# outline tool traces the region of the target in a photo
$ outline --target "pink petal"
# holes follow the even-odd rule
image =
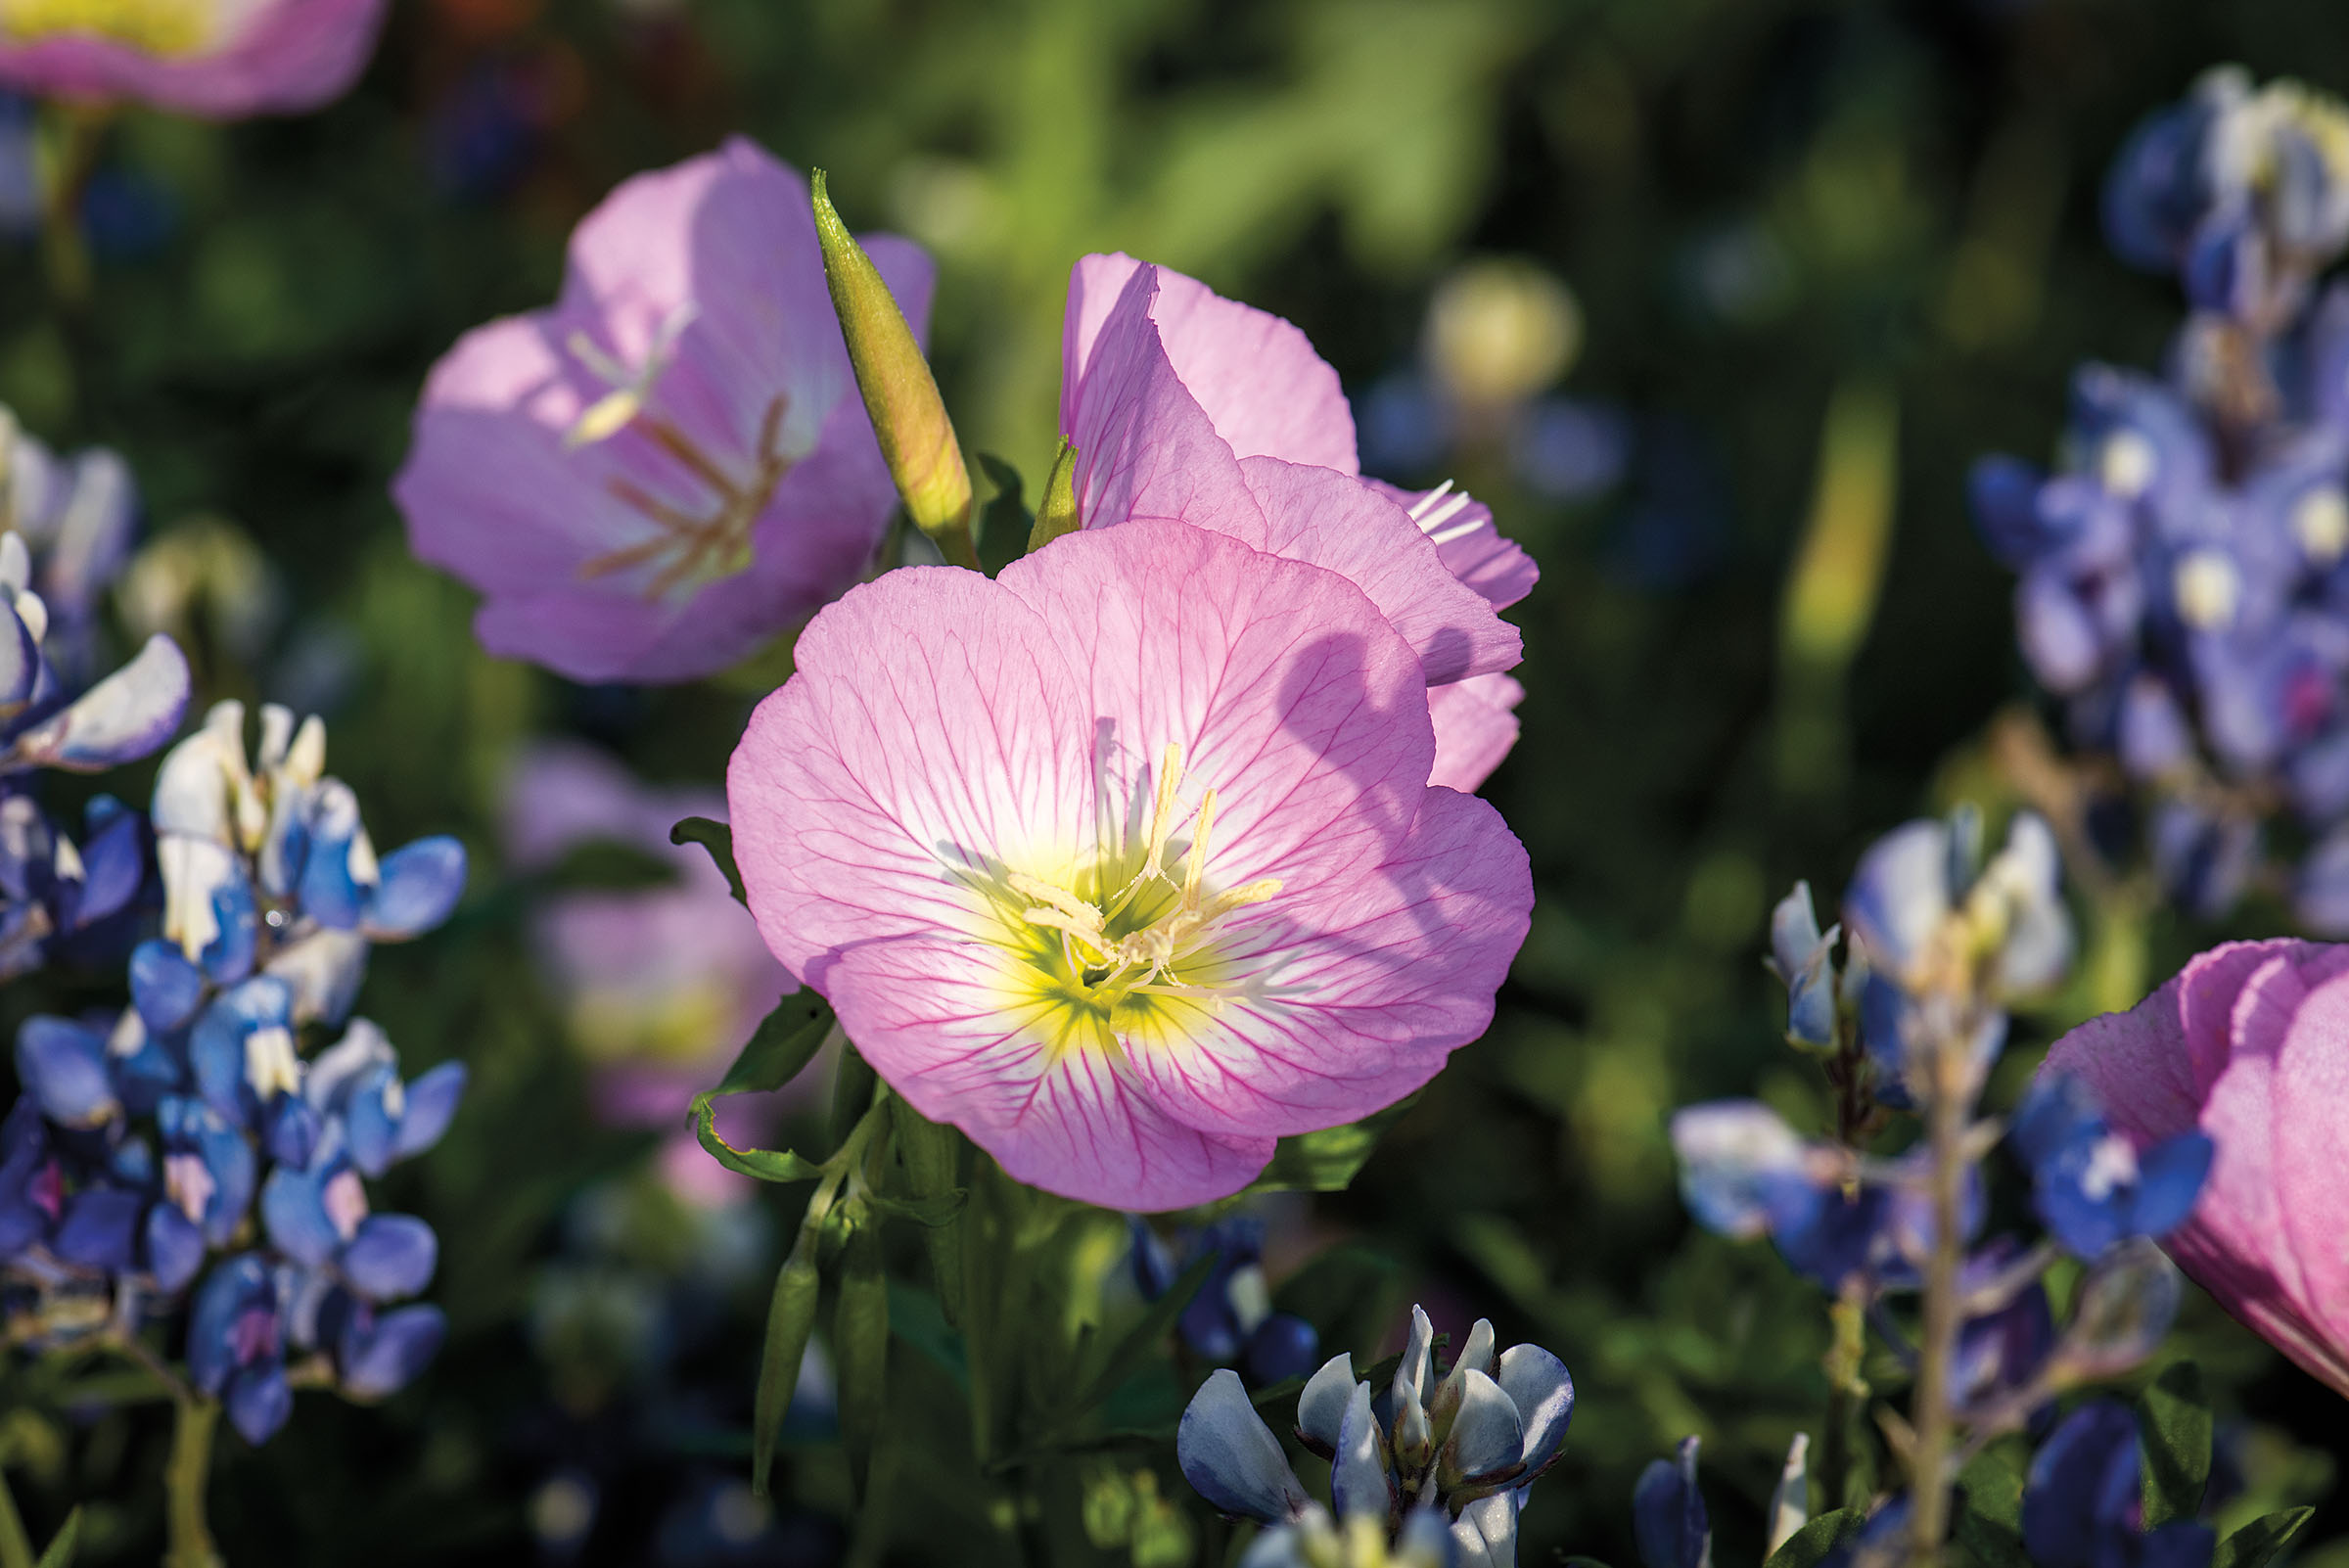
[[[0,45],[0,81],[35,94],[96,99],[132,98],[162,109],[206,118],[230,118],[258,114],[294,114],[311,111],[345,92],[367,64],[388,0],[277,0],[259,7],[218,50],[185,57],[163,57],[88,33],[60,33],[23,44]]]
[[[852,947],[825,971],[844,1028],[882,1076],[926,1117],[958,1125],[1016,1179],[1082,1201],[1141,1212],[1183,1208],[1230,1195],[1251,1181],[1270,1159],[1276,1141],[1269,1135],[1219,1136],[1181,1125],[1157,1106],[1117,1052],[1048,1038],[1036,1011],[1021,1013],[988,944],[904,940]]]
[[[2094,1017],[2066,1034],[2050,1049],[2043,1072],[2077,1076],[2089,1085],[2114,1129],[2124,1131],[2139,1149],[2196,1127],[2202,1100],[2191,1079],[2179,1015],[2179,995],[2189,977],[2181,975],[2127,1013]]]
[[[1519,737],[1520,726],[1514,711],[1526,694],[1521,684],[1507,674],[1488,674],[1430,689],[1428,695],[1437,750],[1429,784],[1467,793],[1475,791],[1510,753]]]
[[[1215,533],[1177,524],[1138,523],[1078,536],[1080,549],[1046,549],[1010,566],[998,580],[1057,628],[1071,666],[1090,675],[1089,711],[1105,718],[1094,752],[1113,833],[1138,836],[1165,746],[1182,747],[1189,803],[1208,785],[1220,793],[1212,867],[1226,887],[1273,874],[1295,885],[1375,861],[1407,831],[1435,753],[1416,661],[1358,590],[1336,575],[1245,549]]]
[[[2309,1304],[2325,1316],[2336,1336],[2349,1336],[2349,976],[2335,976],[2314,986],[2291,1019],[2273,1066],[2275,1179],[2292,1252],[2302,1266]]]
[[[728,768],[728,793],[736,855],[762,937],[789,969],[840,1004],[829,970],[851,947],[892,938],[951,932],[967,941],[976,922],[992,922],[992,909],[966,881],[1010,856],[1066,853],[1092,819],[1086,755],[1092,727],[1055,630],[1003,585],[957,569],[912,567],[852,590],[812,621],[797,645],[795,677],[758,706]],[[886,1077],[885,1046],[856,1040]]]
[[[1495,994],[1529,929],[1533,891],[1525,852],[1491,806],[1471,796],[1425,790],[1411,833],[1375,867],[1296,897],[1283,896],[1248,911],[1231,938],[1231,975],[1254,983],[1212,1013],[1192,1007],[1128,1054],[1157,1100],[1181,1122],[1216,1132],[1304,1132],[1359,1119],[1420,1088],[1441,1070],[1451,1051],[1481,1037],[1492,1020]]]
[[[1428,533],[1448,571],[1497,610],[1504,610],[1524,599],[1539,581],[1539,570],[1530,555],[1498,531],[1490,507],[1461,491],[1406,491],[1381,481],[1365,479],[1364,484],[1423,518],[1421,529]]]

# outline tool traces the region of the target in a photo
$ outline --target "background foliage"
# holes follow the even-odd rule
[[[173,536],[215,569],[189,613],[201,698],[271,696],[321,709],[379,842],[456,830],[477,856],[468,901],[436,937],[378,955],[365,1002],[416,1066],[461,1054],[478,1076],[452,1137],[385,1194],[439,1228],[452,1339],[436,1372],[381,1411],[305,1399],[286,1441],[222,1453],[214,1522],[232,1561],[509,1562],[532,1556],[543,1481],[567,1465],[609,1476],[585,1561],[729,1561],[675,1534],[675,1500],[741,1473],[760,1274],[684,1340],[664,1393],[630,1381],[624,1359],[530,1326],[579,1191],[641,1161],[649,1141],[589,1117],[580,1059],[526,957],[524,918],[550,882],[609,880],[609,864],[525,879],[499,870],[500,784],[526,737],[568,731],[613,748],[655,782],[714,781],[760,683],[658,691],[578,688],[477,651],[466,591],[410,561],[385,491],[424,369],[465,327],[551,297],[569,226],[619,178],[748,133],[791,162],[824,165],[850,221],[912,234],[940,258],[936,357],[964,438],[1039,478],[1049,456],[1062,284],[1076,254],[1122,247],[1292,317],[1358,391],[1413,366],[1430,289],[1464,256],[1527,255],[1568,280],[1582,301],[1586,343],[1565,391],[1630,421],[1624,480],[1584,502],[1543,501],[1474,440],[1442,468],[1484,495],[1545,570],[1526,606],[1525,741],[1487,790],[1531,848],[1542,903],[1496,1026],[1399,1123],[1358,1182],[1280,1232],[1335,1249],[1282,1287],[1333,1344],[1376,1351],[1409,1299],[1556,1350],[1581,1387],[1571,1446],[1526,1517],[1530,1563],[1559,1548],[1628,1562],[1632,1480],[1684,1431],[1702,1433],[1724,1560],[1758,1558],[1761,1508],[1788,1432],[1819,1420],[1824,1315],[1771,1254],[1692,1232],[1676,1200],[1662,1120],[1676,1103],[1747,1088],[1812,1118],[1818,1091],[1777,1043],[1777,1000],[1757,963],[1770,898],[1799,875],[1832,890],[1874,833],[1988,780],[1978,737],[2021,689],[2002,574],[1970,534],[1961,478],[1983,450],[2046,451],[2076,359],[2150,363],[2178,308],[2168,289],[2112,261],[2096,230],[2096,186],[2126,127],[2216,61],[2349,89],[2349,27],[2304,0],[403,0],[361,89],[315,118],[216,127],[135,114],[116,129],[87,212],[98,270],[89,309],[54,309],[32,240],[0,251],[0,396],[47,439],[123,448],[146,491],[149,537]],[[2349,1443],[2339,1405],[2192,1292],[2181,1344],[2211,1375],[2241,1514],[2330,1497]],[[89,1561],[152,1559],[163,1426],[139,1410],[58,1426],[0,1410],[0,1451],[40,1537],[82,1498]],[[756,1561],[831,1561],[845,1484],[829,1449],[788,1448],[785,1519]],[[2066,1008],[2125,1003],[2215,932],[2162,924],[2142,952],[2103,952]],[[910,1457],[892,1561],[966,1561],[958,1499],[929,1496]],[[274,623],[233,624],[241,540],[277,564]],[[898,1413],[918,1451],[938,1371],[901,1343]],[[79,996],[69,974],[0,992],[7,1020]],[[2327,1500],[2306,1539],[2348,1562],[2349,1507]],[[606,1259],[620,1272],[668,1267],[640,1238]],[[2012,1075],[2066,1019],[2033,1019]]]

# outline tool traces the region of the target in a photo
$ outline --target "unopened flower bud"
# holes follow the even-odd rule
[[[910,328],[878,269],[842,222],[829,199],[825,172],[816,169],[812,179],[812,204],[828,287],[855,376],[885,459],[910,518],[959,564],[977,565],[968,534],[974,487],[933,375]]]

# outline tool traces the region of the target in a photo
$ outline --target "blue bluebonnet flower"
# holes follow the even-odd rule
[[[1635,1543],[1644,1568],[1710,1568],[1712,1540],[1708,1513],[1697,1484],[1698,1438],[1691,1436],[1681,1440],[1676,1458],[1655,1460],[1644,1470],[1634,1494]]]
[[[1158,1300],[1199,1258],[1214,1257],[1217,1262],[1177,1319],[1176,1329],[1190,1353],[1214,1364],[1238,1364],[1247,1382],[1263,1388],[1308,1374],[1317,1363],[1318,1337],[1312,1325],[1300,1317],[1272,1310],[1262,1264],[1264,1224],[1259,1217],[1235,1215],[1180,1233],[1171,1248],[1138,1216],[1131,1221],[1131,1265],[1136,1286],[1146,1300]]]
[[[2213,1160],[2214,1142],[2199,1130],[2188,1130],[2138,1151],[2129,1138],[2109,1126],[2085,1082],[2060,1074],[2040,1077],[2012,1121],[2009,1142],[2033,1176],[2035,1209],[2054,1239],[2075,1256],[2091,1261],[2130,1236],[2163,1237],[2187,1220],[2199,1196]]]
[[[285,985],[291,1022],[342,1021],[355,996],[370,945],[419,936],[446,919],[464,886],[464,847],[445,836],[421,839],[378,859],[349,787],[325,774],[325,727],[314,715],[297,727],[290,710],[263,707],[259,750],[248,766],[242,704],[224,701],[208,712],[204,728],[172,748],[158,774],[153,816],[165,898],[162,944],[148,950],[144,973],[153,995],[172,1002],[210,987],[233,987],[258,972]]]
[[[2208,1568],[2216,1546],[2215,1531],[2199,1521],[2177,1520],[2147,1532],[2142,1525],[2141,1451],[2135,1417],[2128,1407],[2107,1399],[2088,1402],[2066,1417],[2033,1458],[2024,1489],[2021,1521],[2025,1548],[2036,1568]]]
[[[2318,843],[2301,864],[2294,900],[2303,923],[2329,932],[2349,931],[2349,289],[2315,285],[2349,245],[2349,109],[2287,81],[2257,87],[2238,69],[2206,74],[2187,102],[2152,117],[2121,153],[2105,189],[2106,230],[2124,260],[2178,276],[2189,305],[2161,377],[2092,364],[2078,372],[2061,459],[2052,474],[2006,457],[1984,459],[1973,476],[1973,510],[1992,551],[2017,573],[2017,638],[2039,682],[2062,701],[2071,743],[2119,763],[2120,775],[2148,796],[2149,858],[2175,901],[2206,919],[2227,913],[2271,853],[2298,853],[2297,835],[2265,833],[2267,820],[2289,811]]]
[[[66,457],[22,429],[13,413],[0,406],[0,528],[23,534],[31,562],[30,585],[47,611],[43,648],[66,689],[78,692],[97,675],[102,652],[98,619],[103,595],[127,567],[138,529],[140,508],[135,480],[123,457],[108,447],[91,447]]]
[[[1789,992],[1788,1041],[1822,1050],[1835,1046],[1836,984],[1833,950],[1841,930],[1839,925],[1820,932],[1808,882],[1798,882],[1792,892],[1773,908],[1771,928],[1773,954],[1768,963]]]
[[[1494,1329],[1485,1319],[1475,1323],[1450,1372],[1435,1374],[1432,1323],[1415,1306],[1409,1338],[1391,1384],[1382,1392],[1356,1378],[1350,1354],[1331,1358],[1308,1382],[1297,1405],[1296,1435],[1307,1448],[1332,1460],[1330,1507],[1323,1509],[1305,1492],[1233,1370],[1211,1373],[1186,1409],[1177,1432],[1177,1459],[1194,1488],[1222,1512],[1270,1526],[1247,1560],[1265,1565],[1314,1562],[1308,1547],[1342,1542],[1348,1563],[1456,1563],[1462,1568],[1495,1568],[1514,1562],[1518,1517],[1531,1485],[1561,1452],[1574,1405],[1573,1383],[1562,1363],[1540,1347],[1519,1344],[1496,1356]]]

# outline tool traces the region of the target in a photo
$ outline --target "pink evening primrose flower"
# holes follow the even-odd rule
[[[484,648],[588,681],[674,681],[710,674],[739,661],[858,579],[875,555],[897,496],[855,386],[826,287],[806,183],[751,142],[735,137],[717,152],[623,182],[574,232],[565,288],[555,307],[474,329],[433,369],[417,413],[413,448],[393,486],[416,555],[465,579],[485,594],[475,626]],[[864,242],[917,329],[925,322],[934,271],[910,242],[878,235]]]
[[[1096,527],[1142,517],[1172,517],[1225,532],[1257,548],[1324,566],[1356,580],[1420,653],[1437,715],[1438,758],[1433,781],[1467,790],[1479,785],[1514,745],[1522,687],[1499,672],[1518,663],[1517,633],[1497,616],[1530,592],[1539,575],[1530,557],[1497,530],[1489,508],[1448,485],[1417,494],[1360,477],[1354,422],[1337,376],[1298,328],[1278,317],[1219,296],[1191,278],[1120,254],[1081,258],[1071,274],[1063,345],[1062,432],[1078,446],[1077,492],[1083,526]]]
[[[0,0],[0,81],[29,93],[91,100],[135,100],[168,111],[210,118],[307,112],[344,94],[364,67],[382,23],[387,0]]]
[[[2234,1314],[2337,1392],[2349,1397],[2349,1190],[2341,1176],[2349,1168],[2349,945],[2276,940],[2228,945],[2206,951],[2133,1011],[2093,1019],[2055,1042],[2044,1070],[2082,1078],[2100,1099],[2109,1124],[2140,1148],[2197,1128],[2216,1142],[2214,1165],[2192,1217],[2161,1243],[2186,1271]]]
[[[946,567],[902,570],[854,590],[814,618],[797,645],[797,673],[755,712],[727,775],[737,857],[762,936],[784,964],[832,1002],[851,1040],[917,1111],[960,1127],[1019,1180],[1082,1200],[1137,1211],[1185,1207],[1238,1192],[1265,1168],[1280,1135],[1346,1124],[1417,1089],[1491,1020],[1496,991],[1527,931],[1532,893],[1525,851],[1485,802],[1426,784],[1435,752],[1418,654],[1362,592],[1335,572],[1260,552],[1208,530],[1156,520],[1068,535],[989,578]]]

